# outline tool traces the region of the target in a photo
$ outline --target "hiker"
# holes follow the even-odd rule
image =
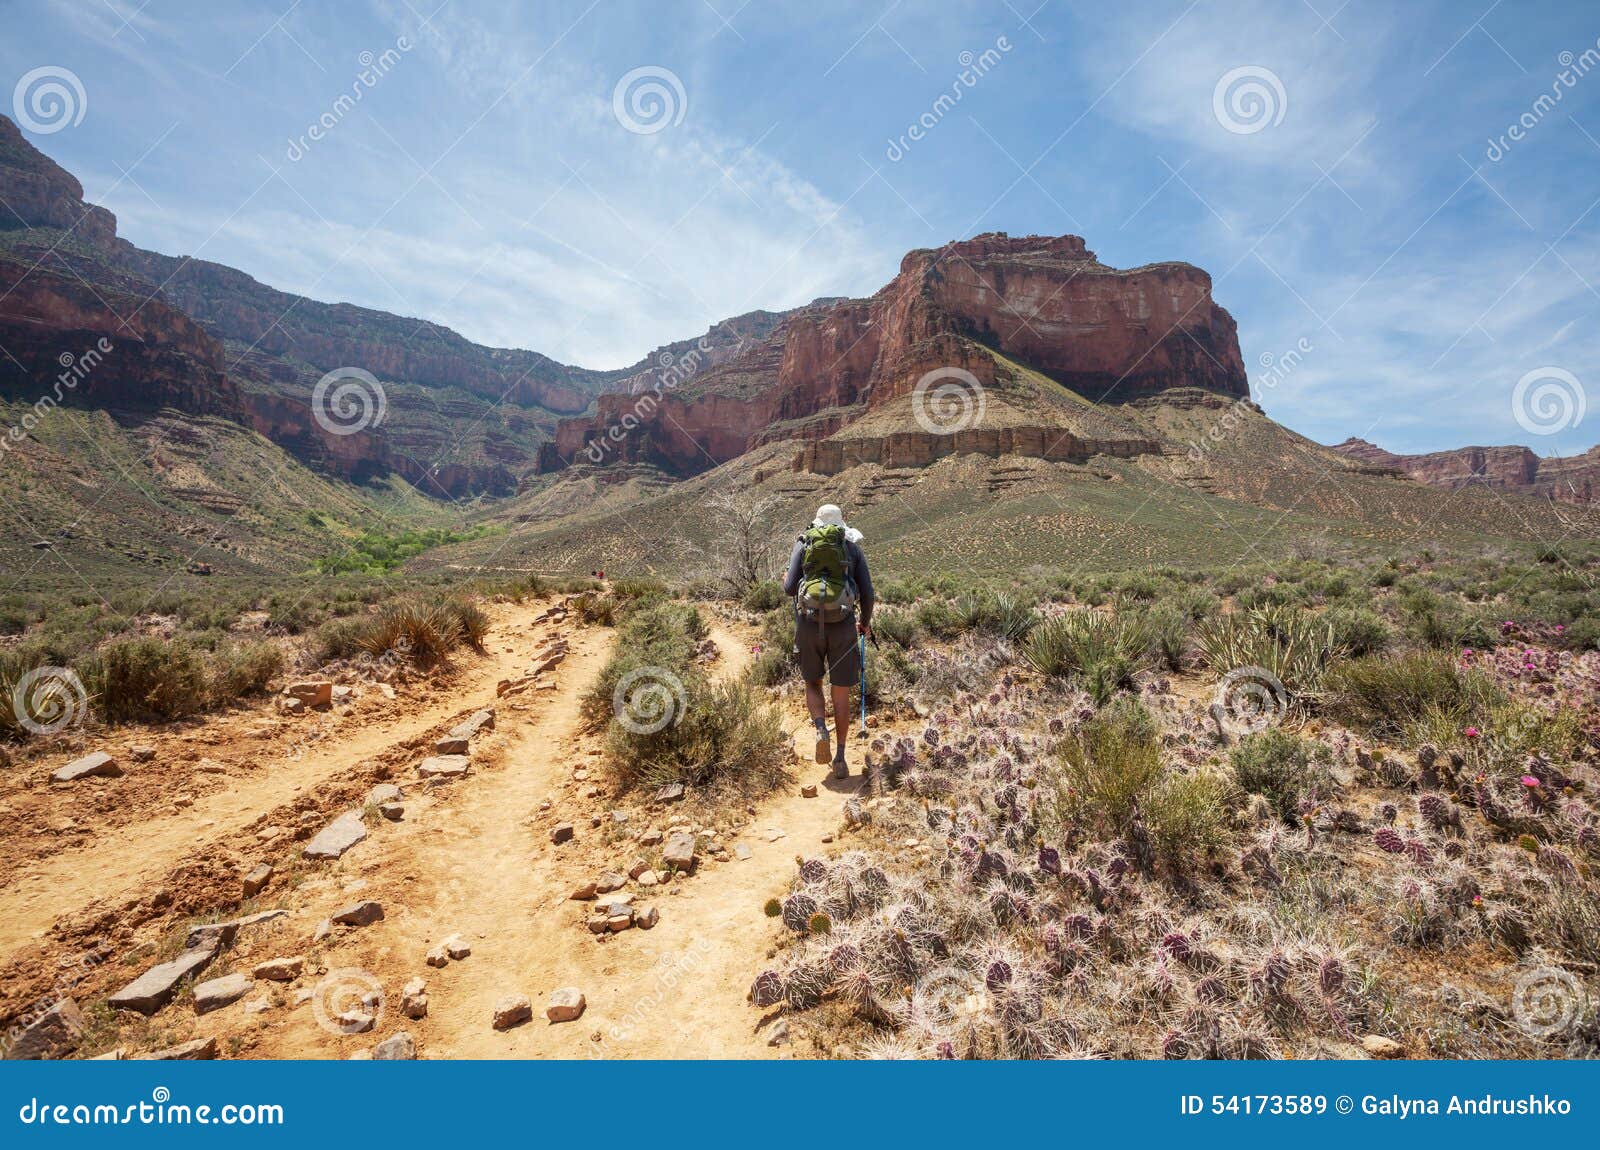
[[[807,707],[816,728],[815,759],[820,765],[829,762],[830,742],[822,681],[826,673],[831,687],[836,743],[832,756],[834,778],[848,778],[845,750],[849,722],[851,689],[861,683],[862,669],[857,636],[871,637],[870,623],[875,597],[859,531],[847,526],[840,507],[828,503],[819,508],[810,527],[796,541],[783,586],[784,593],[796,599],[796,651],[805,683]]]

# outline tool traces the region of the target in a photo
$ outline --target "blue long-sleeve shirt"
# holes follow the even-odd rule
[[[856,587],[860,613],[860,622],[864,625],[869,624],[875,603],[875,595],[865,555],[859,544],[847,540],[845,546],[847,561],[847,577]],[[803,540],[796,540],[783,586],[785,595],[794,596],[798,594],[802,575],[805,545]]]

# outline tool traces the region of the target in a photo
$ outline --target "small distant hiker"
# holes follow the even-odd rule
[[[847,526],[840,507],[828,503],[819,508],[810,527],[797,538],[783,586],[784,594],[795,597],[797,654],[806,689],[807,708],[816,728],[815,758],[817,763],[829,763],[831,742],[827,725],[827,704],[821,683],[826,673],[831,689],[836,744],[831,754],[835,778],[848,778],[845,750],[850,718],[851,689],[860,684],[863,669],[856,636],[872,636],[870,624],[875,597],[859,531]]]

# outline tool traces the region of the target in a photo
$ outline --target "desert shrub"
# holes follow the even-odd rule
[[[272,678],[281,672],[284,662],[283,653],[276,644],[266,641],[256,641],[219,648],[211,658],[208,673],[208,695],[211,705],[222,705],[234,699],[264,691]]]
[[[111,722],[145,718],[168,719],[203,710],[208,700],[205,668],[199,653],[185,640],[168,641],[153,637],[139,637],[110,642],[99,649],[84,680],[95,696],[100,713]]]
[[[618,685],[626,676],[633,675],[633,681],[647,690],[647,698],[660,699],[659,694],[649,694],[651,684],[663,685],[671,691],[671,678],[677,679],[680,687],[700,640],[705,636],[705,625],[699,610],[691,605],[669,601],[645,608],[631,615],[619,629],[613,653],[581,704],[581,713],[591,729],[599,729],[613,718]]]
[[[1212,773],[1177,774],[1169,773],[1150,789],[1141,806],[1157,856],[1174,874],[1181,874],[1191,862],[1217,853],[1227,845],[1232,789],[1224,778]]]
[[[1117,589],[1119,596],[1134,602],[1150,602],[1159,597],[1163,589],[1162,580],[1151,574],[1141,573],[1124,578]]]
[[[1135,699],[1125,698],[1101,709],[1063,742],[1057,763],[1056,805],[1061,822],[1085,824],[1108,838],[1126,832],[1137,804],[1161,775],[1162,765],[1158,728],[1153,716]]]
[[[1316,695],[1326,667],[1340,652],[1331,624],[1299,608],[1239,611],[1203,623],[1196,629],[1196,640],[1204,659],[1218,673],[1245,667],[1260,667],[1272,674],[1295,699]]]
[[[1078,610],[1047,620],[1032,630],[1023,648],[1024,657],[1038,672],[1053,677],[1076,679],[1098,704],[1105,704],[1119,689],[1132,685],[1132,676],[1147,663],[1151,634],[1143,619],[1132,616],[1114,616],[1091,610]]]
[[[882,641],[891,643],[901,648],[908,649],[915,646],[920,639],[921,633],[914,613],[900,608],[877,609],[873,615],[871,624],[876,636]]]
[[[699,643],[707,630],[697,608],[679,602],[662,602],[633,613],[620,628],[614,653],[580,706],[583,717],[593,728],[606,727],[607,760],[625,786],[658,786],[675,780],[699,786],[718,784],[751,794],[768,790],[783,778],[788,749],[778,712],[753,682],[709,683],[693,666]],[[788,613],[782,609],[769,613],[770,626],[777,631]],[[751,677],[776,673],[758,662]],[[789,644],[778,644],[777,651],[787,654]]]
[[[1331,793],[1334,784],[1328,768],[1328,751],[1323,745],[1304,740],[1278,727],[1245,736],[1230,752],[1229,763],[1235,782],[1244,791],[1265,796],[1284,821],[1295,822],[1300,812],[1301,804]]]
[[[420,666],[427,667],[439,662],[460,643],[462,636],[460,619],[448,604],[429,604],[412,600],[388,604],[368,624],[367,631],[359,643],[363,651],[375,657],[383,657],[392,653],[403,654]]]
[[[489,628],[489,616],[475,603],[466,599],[448,599],[441,608],[454,622],[459,641],[467,644],[479,653],[484,653],[484,644]]]
[[[1343,653],[1357,657],[1386,650],[1392,640],[1392,630],[1382,618],[1370,610],[1356,607],[1336,606],[1327,610],[1322,618],[1331,628],[1334,645]]]
[[[1324,679],[1331,715],[1382,733],[1399,733],[1408,724],[1431,714],[1458,726],[1504,698],[1489,678],[1479,672],[1459,669],[1451,657],[1441,652],[1410,652],[1397,657],[1371,656],[1337,663]]]
[[[371,621],[361,617],[347,617],[330,620],[318,628],[311,650],[319,663],[355,658],[366,650],[364,643],[371,628]]]
[[[786,599],[781,584],[772,580],[764,580],[751,585],[743,596],[743,606],[748,610],[758,612],[766,612],[782,606]]]
[[[745,794],[763,793],[782,781],[789,752],[778,710],[754,687],[742,682],[707,685],[696,679],[685,686],[683,694],[668,704],[671,717],[659,730],[636,730],[613,720],[606,736],[608,761],[626,786],[656,787],[674,781],[699,786],[724,783]]]
[[[775,686],[798,675],[798,665],[794,652],[796,619],[793,610],[784,605],[767,613],[762,624],[761,650],[750,667],[748,674],[752,682],[760,686]]]
[[[911,612],[919,629],[939,640],[953,639],[965,629],[960,618],[950,603],[942,598],[927,598],[919,601]]]
[[[1492,648],[1499,643],[1499,632],[1486,612],[1481,609],[1469,609],[1459,602],[1424,588],[1411,588],[1402,593],[1400,605],[1405,617],[1408,632],[1424,646],[1445,650],[1466,646],[1482,649]]]
[[[1557,644],[1565,649],[1577,652],[1600,650],[1600,610],[1595,613],[1579,618],[1566,625],[1557,640]]]
[[[1189,618],[1177,608],[1169,604],[1161,604],[1149,611],[1145,618],[1151,637],[1150,649],[1163,667],[1174,672],[1182,669],[1189,650]]]
[[[602,591],[590,590],[577,595],[573,601],[573,610],[581,622],[588,625],[615,626],[617,619],[617,600],[612,596]]]

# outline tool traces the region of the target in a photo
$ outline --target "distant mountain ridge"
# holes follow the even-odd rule
[[[1584,505],[1600,501],[1600,445],[1571,458],[1539,456],[1526,446],[1465,447],[1439,452],[1405,455],[1389,452],[1365,440],[1353,436],[1331,449],[1367,464],[1401,473],[1422,483],[1453,490],[1473,486],[1537,496],[1561,502]]]
[[[0,117],[0,342],[12,355],[0,358],[0,393],[23,398],[59,369],[51,365],[106,335],[121,352],[66,401],[133,410],[176,409],[234,419],[330,474],[362,483],[393,472],[434,497],[513,494],[559,418],[584,413],[603,390],[629,387],[681,344],[659,349],[628,368],[603,371],[563,364],[535,351],[480,346],[442,325],[349,304],[328,304],[273,289],[241,271],[212,262],[145,251],[118,237],[113,213],[84,201],[81,182],[27,142],[13,121]],[[314,418],[309,400],[320,376],[342,368],[358,368],[375,376],[386,391],[385,419],[376,427],[330,431]],[[768,330],[782,316],[760,312],[719,323],[693,343],[713,358]]]

